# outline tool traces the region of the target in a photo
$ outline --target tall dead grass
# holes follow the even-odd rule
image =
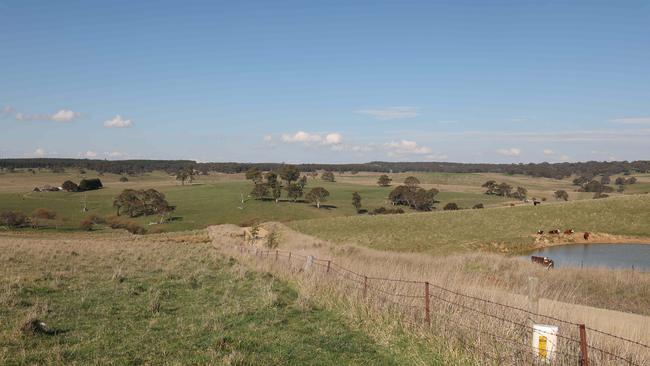
[[[646,344],[650,343],[649,325],[650,277],[645,273],[612,271],[603,269],[576,270],[564,269],[549,271],[521,260],[489,254],[468,254],[445,257],[383,252],[352,246],[337,246],[296,232],[278,224],[269,224],[281,234],[280,249],[295,252],[293,262],[255,259],[250,263],[258,268],[278,273],[299,283],[301,290],[329,306],[349,309],[350,317],[364,323],[368,318],[383,319],[381,328],[393,322],[412,327],[421,335],[441,342],[454,357],[470,354],[473,363],[530,364],[530,320],[560,326],[560,364],[576,364],[577,343],[569,339],[579,339],[577,323]],[[423,328],[423,284],[368,280],[368,287],[373,289],[363,298],[359,278],[347,280],[336,274],[323,275],[322,266],[314,266],[311,274],[305,275],[300,255],[329,259],[341,266],[370,277],[429,281],[431,285],[431,328]],[[639,364],[650,362],[650,350],[589,330],[589,342],[591,346],[624,356]],[[453,294],[443,289],[451,289],[467,295],[518,308],[527,309],[527,281],[530,276],[539,278],[539,313],[572,322],[566,323],[542,316],[534,317],[527,313],[491,303]],[[238,227],[223,226],[208,228],[216,246],[223,249],[240,243]],[[594,361],[603,364],[617,364],[615,359],[593,349],[589,354]],[[388,295],[397,293],[405,297]]]

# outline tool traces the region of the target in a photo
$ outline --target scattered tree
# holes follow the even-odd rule
[[[405,184],[408,188],[413,189],[418,187],[420,183],[419,179],[413,176],[408,176],[404,181],[404,186]]]
[[[312,203],[316,203],[317,208],[320,208],[320,204],[325,201],[330,194],[325,188],[321,187],[314,187],[316,188],[312,188],[310,192],[306,195],[306,199],[310,202]]]
[[[257,199],[262,199],[267,196],[269,192],[269,188],[268,184],[264,183],[256,183],[254,186],[253,190],[251,191],[250,195]]]
[[[193,168],[187,167],[186,168],[180,169],[176,174],[176,180],[180,180],[183,186],[185,183],[185,181],[187,181],[191,184],[195,177]]]
[[[352,195],[352,203],[358,213],[360,211],[361,207],[361,197],[359,193],[358,192],[354,192]]]
[[[299,198],[303,196],[303,186],[298,183],[289,183],[285,188],[287,192],[287,196],[295,202]]]
[[[611,179],[609,175],[603,175],[601,178],[600,183],[603,185],[607,185],[611,183]]]
[[[321,178],[324,181],[331,182],[335,182],[335,178],[334,174],[330,171],[325,171],[327,172],[322,173]]]
[[[175,206],[170,205],[163,194],[154,189],[140,190],[126,189],[114,200],[113,207],[117,209],[117,215],[124,213],[131,217],[146,216],[155,214],[160,216],[160,222],[162,223],[168,214],[175,210]]]
[[[389,176],[384,174],[379,177],[377,183],[380,187],[385,187],[390,186],[392,179],[389,178]]]
[[[525,200],[527,195],[527,189],[522,187],[517,187],[516,191],[512,194],[512,197],[516,199],[523,200]]]
[[[245,176],[247,180],[251,180],[256,184],[261,182],[262,178],[262,172],[258,169],[254,167],[252,167],[246,171]]]
[[[300,177],[300,172],[296,166],[290,165],[284,165],[280,168],[279,173],[279,177],[280,175],[281,179],[285,181],[287,185],[291,184],[293,182],[297,181]]]

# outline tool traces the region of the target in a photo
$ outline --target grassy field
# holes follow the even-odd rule
[[[121,236],[112,239],[81,234],[65,238],[61,236],[0,236],[0,326],[0,365],[57,364],[61,365],[114,364],[176,364],[273,365],[408,364],[414,355],[404,351],[418,344],[401,339],[401,345],[386,346],[358,329],[345,318],[333,311],[322,308],[297,292],[294,286],[267,273],[254,272],[234,260],[219,256],[206,241],[205,232],[168,236],[155,235],[144,238]],[[428,364],[439,364],[435,355],[423,348]],[[47,325],[36,329],[29,326],[36,319]]]
[[[242,207],[241,195],[248,196],[253,184],[245,180],[243,174],[227,174],[213,173],[207,176],[202,176],[192,184],[182,185],[171,176],[157,172],[129,178],[129,182],[119,182],[120,175],[106,174],[101,176],[105,189],[83,193],[53,192],[32,192],[33,187],[46,185],[57,186],[67,179],[77,182],[85,177],[97,177],[94,172],[80,173],[72,170],[62,173],[53,173],[43,170],[35,174],[25,171],[13,173],[0,173],[0,210],[16,210],[29,215],[38,208],[53,209],[58,215],[57,219],[47,223],[48,228],[40,230],[78,230],[80,221],[90,213],[107,216],[116,214],[111,202],[125,188],[143,189],[154,188],[164,193],[171,204],[178,206],[174,214],[176,219],[162,225],[148,226],[157,218],[143,217],[135,219],[143,226],[160,231],[177,231],[204,228],[210,225],[227,223],[240,224],[255,221],[276,221],[287,222],[309,219],[323,219],[352,216],[351,222],[381,222],[394,220],[389,218],[366,219],[358,216],[351,203],[352,192],[358,191],[361,195],[363,208],[370,211],[380,206],[389,207],[387,197],[392,187],[380,187],[376,185],[378,173],[338,174],[336,183],[324,182],[319,179],[308,181],[306,191],[315,186],[324,186],[331,194],[324,208],[318,209],[307,202],[289,202],[284,199],[278,203],[248,199]],[[413,175],[419,178],[425,188],[434,188],[440,189],[438,209],[453,201],[463,208],[468,208],[482,202],[486,207],[505,207],[512,201],[507,198],[485,195],[481,184],[490,179],[507,182],[513,186],[523,186],[529,188],[529,196],[546,197],[552,202],[553,190],[564,189],[570,192],[571,200],[590,199],[593,194],[575,192],[570,179],[560,180],[495,174],[409,173],[392,174],[393,186],[401,183],[406,176]],[[644,192],[650,187],[650,177],[639,175],[637,184],[626,188],[630,194]],[[83,200],[87,202],[88,214],[81,211]],[[463,215],[473,215],[464,210]],[[391,239],[391,246],[396,241]]]
[[[437,254],[492,248],[499,251],[519,252],[532,249],[535,232],[540,229],[547,230],[572,228],[579,232],[585,231],[630,236],[650,237],[650,195],[639,195],[593,200],[576,201],[564,203],[543,204],[537,207],[529,206],[506,207],[480,210],[449,211],[426,213],[418,213],[386,217],[353,217],[296,221],[289,223],[291,227],[307,234],[341,243],[356,243],[373,248],[385,250],[426,252]]]
[[[330,183],[319,180],[309,180],[306,191],[315,186],[323,186],[331,193],[324,208],[318,209],[307,202],[289,202],[284,199],[278,203],[247,199],[241,210],[241,194],[247,196],[253,186],[240,175],[215,174],[202,177],[193,184],[182,185],[171,177],[161,173],[154,173],[131,178],[127,183],[118,182],[119,176],[107,174],[101,177],[105,187],[100,190],[83,193],[55,192],[32,192],[33,187],[48,184],[55,186],[67,179],[78,181],[84,177],[76,173],[56,174],[41,172],[35,174],[21,172],[10,174],[0,174],[0,206],[2,210],[16,210],[28,214],[41,207],[55,210],[61,219],[51,224],[58,229],[76,229],[86,213],[81,211],[84,195],[90,212],[105,216],[116,214],[111,202],[125,188],[141,189],[154,188],[165,194],[169,202],[178,207],[173,216],[180,218],[162,226],[165,231],[176,231],[203,228],[209,225],[227,223],[240,224],[254,220],[267,221],[290,221],[304,219],[357,215],[351,203],[352,193],[356,191],[361,194],[363,207],[369,210],[382,206],[388,206],[387,196],[392,187],[379,187],[374,184],[364,185],[341,182]],[[462,207],[470,207],[477,203],[488,205],[501,204],[508,199],[469,192],[442,191],[438,197],[440,207],[449,202],[455,202]],[[143,217],[136,219],[145,226],[156,218]],[[84,176],[95,177],[91,172]]]

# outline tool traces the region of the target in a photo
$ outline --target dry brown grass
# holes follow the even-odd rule
[[[638,272],[597,269],[559,269],[548,271],[522,260],[491,254],[467,254],[444,257],[384,252],[348,245],[335,245],[291,230],[280,224],[268,224],[281,234],[280,248],[298,254],[330,259],[347,268],[374,277],[427,280],[433,284],[492,301],[526,309],[528,304],[526,296],[528,276],[539,278],[540,313],[576,323],[585,323],[588,327],[601,330],[650,345],[650,316],[650,275]],[[456,335],[448,346],[462,353],[457,339],[469,339],[477,343],[481,338],[471,331],[463,330],[459,324],[468,323],[476,328],[499,329],[504,336],[519,339],[527,339],[528,333],[521,334],[521,328],[467,310],[441,301],[432,301],[432,310],[436,331]],[[319,277],[314,281],[295,275],[303,261],[296,260],[294,269],[285,266],[267,267],[269,262],[257,260],[254,264],[267,270],[279,271],[289,278],[298,279],[304,291],[336,306],[343,303],[351,309],[351,317],[360,318],[360,312],[369,311],[364,301],[358,302],[358,289],[348,286],[345,282]],[[527,325],[528,314],[448,294],[443,291],[432,291],[435,296]],[[637,362],[650,362],[650,351],[590,331],[590,344],[634,357]],[[239,232],[241,228],[230,226],[209,227],[216,246],[224,248],[223,244],[240,244]],[[422,285],[375,282],[369,284],[385,291],[418,296],[422,294]],[[415,306],[414,312],[407,312],[407,319],[422,319],[422,299],[399,299],[404,306]],[[562,335],[577,338],[577,327],[541,317],[536,321],[560,325]],[[384,316],[386,311],[395,311],[386,299],[377,298],[375,304],[379,304],[372,316]],[[565,348],[575,352],[575,345],[565,344]],[[506,364],[515,360],[501,360]]]

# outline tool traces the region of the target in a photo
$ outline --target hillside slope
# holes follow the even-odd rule
[[[288,224],[293,228],[304,233],[340,243],[355,243],[382,250],[429,252],[436,254],[482,249],[493,249],[505,252],[517,252],[534,248],[536,230],[544,230],[573,228],[580,233],[584,231],[617,235],[650,238],[650,194],[605,199],[543,204],[539,206],[521,206],[475,210],[443,211],[398,215],[345,217],[328,219],[296,221]],[[575,238],[565,237],[566,242]]]

